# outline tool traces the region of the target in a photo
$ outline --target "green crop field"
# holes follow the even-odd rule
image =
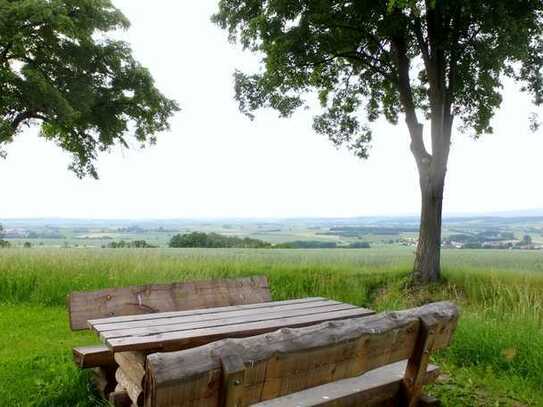
[[[543,255],[540,251],[470,250],[444,250],[443,257],[446,282],[417,292],[404,286],[413,256],[412,249],[387,247],[382,249],[342,250],[168,249],[0,249],[0,406],[91,406],[100,404],[88,382],[87,374],[78,370],[71,361],[71,347],[98,342],[91,333],[74,333],[69,330],[65,305],[66,295],[73,290],[84,290],[133,284],[263,274],[268,275],[275,300],[307,296],[324,296],[380,310],[398,309],[437,300],[452,299],[462,307],[461,319],[452,347],[434,357],[444,372],[437,383],[429,388],[429,392],[437,396],[448,406],[543,406]]]

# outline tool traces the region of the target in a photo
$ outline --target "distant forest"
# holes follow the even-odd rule
[[[185,234],[178,234],[172,237],[169,243],[169,247],[174,248],[265,248],[302,249],[325,248],[371,248],[368,242],[356,242],[349,245],[339,245],[335,242],[311,241],[296,241],[281,243],[273,245],[262,240],[249,238],[242,238],[234,236],[226,236],[215,233],[192,232]]]

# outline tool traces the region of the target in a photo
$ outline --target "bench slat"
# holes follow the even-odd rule
[[[144,314],[192,309],[218,307],[232,305],[246,304],[267,302],[271,300],[271,296],[267,280],[264,276],[225,280],[217,280],[145,285],[122,288],[113,288],[90,292],[72,292],[69,297],[69,306],[70,326],[72,330],[88,329],[87,321],[101,318],[139,314]]]

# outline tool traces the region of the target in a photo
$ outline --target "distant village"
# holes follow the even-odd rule
[[[445,237],[442,242],[442,248],[451,249],[492,249],[515,250],[543,250],[543,244],[534,243],[530,235],[525,235],[520,239],[516,239],[512,232],[484,232],[476,234],[453,234]],[[418,242],[418,238],[402,238],[397,240],[400,245],[407,247],[416,247]]]

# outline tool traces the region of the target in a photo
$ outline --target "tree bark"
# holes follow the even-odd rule
[[[439,281],[441,277],[440,256],[441,250],[442,217],[443,195],[450,145],[452,118],[445,107],[436,107],[433,111],[431,127],[432,137],[432,154],[421,160],[417,152],[412,150],[418,165],[421,196],[421,206],[419,236],[413,271],[413,282],[417,284],[431,283]]]
[[[427,283],[439,281],[441,274],[440,262],[441,242],[442,214],[442,209],[444,182],[444,177],[434,176],[426,174],[420,174],[421,194],[421,207],[419,237],[413,271],[413,279],[415,283]]]

